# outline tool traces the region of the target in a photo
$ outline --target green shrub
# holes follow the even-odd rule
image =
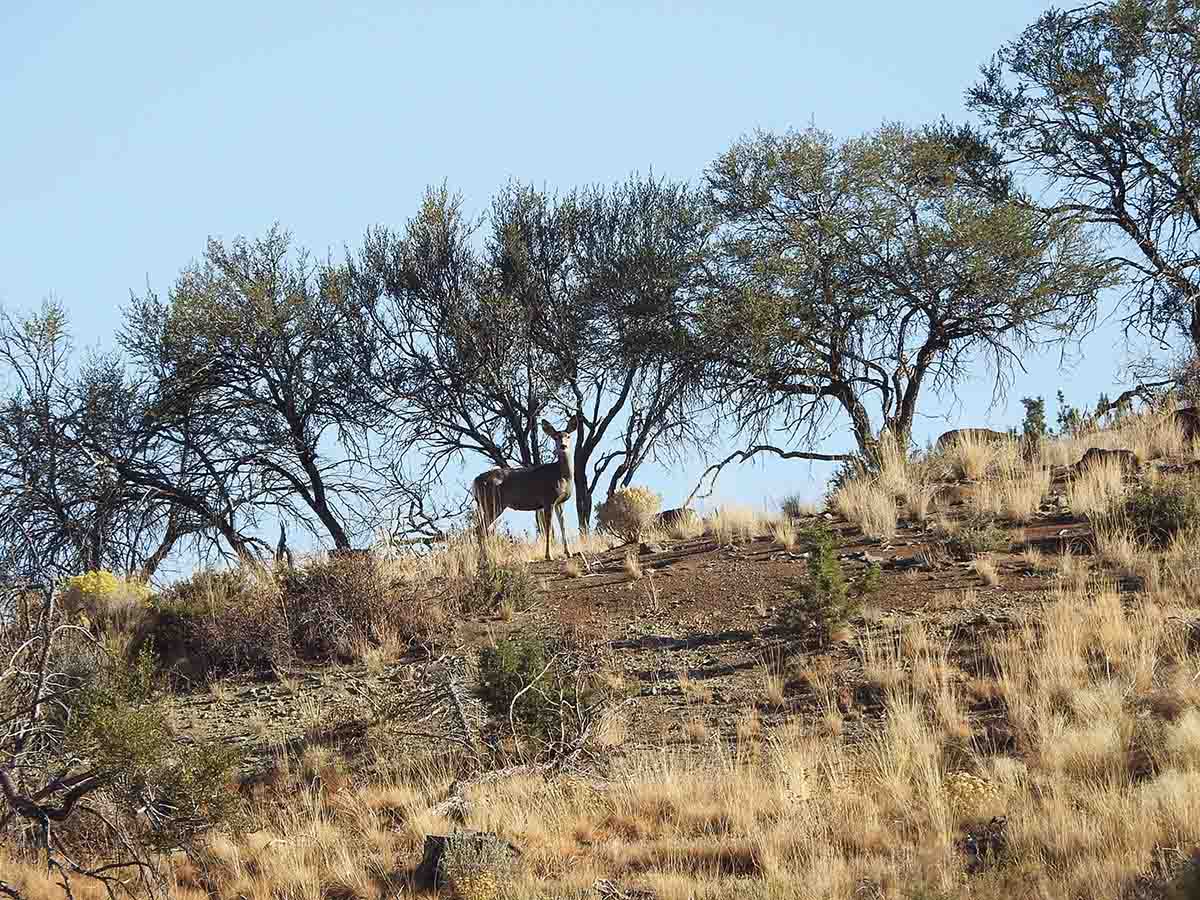
[[[613,491],[606,500],[596,510],[598,529],[614,535],[627,542],[639,542],[643,534],[652,524],[655,516],[661,509],[662,502],[661,496],[644,487],[630,486]]]
[[[986,553],[1001,552],[1010,548],[1009,534],[990,517],[975,517],[965,521],[952,533],[947,536],[944,541],[947,551],[954,557],[961,560],[968,560],[976,558]]]
[[[1145,483],[1132,488],[1116,511],[1125,521],[1139,539],[1155,547],[1165,547],[1178,534],[1200,528],[1200,490],[1194,482],[1183,478],[1171,478],[1152,483]]]
[[[238,822],[239,804],[230,782],[240,760],[239,750],[219,744],[184,745],[176,741],[155,685],[155,659],[147,646],[131,661],[110,658],[99,676],[81,687],[72,699],[69,723],[64,730],[65,749],[105,773],[105,791],[113,808],[132,819],[136,810],[150,809],[153,814],[144,818],[147,824],[146,842],[156,850],[165,851],[185,844],[197,834],[214,826],[227,826]]]
[[[853,582],[846,577],[830,534],[817,531],[815,535],[815,545],[809,557],[807,581],[802,585],[797,599],[783,607],[780,616],[780,625],[791,632],[815,629],[822,643],[828,643],[836,633],[861,613],[863,598],[879,589],[881,582],[881,570],[877,564],[871,564],[863,574]]]
[[[525,735],[541,737],[557,733],[567,712],[580,698],[578,688],[573,679],[566,676],[561,666],[551,662],[555,654],[552,646],[541,636],[520,636],[498,640],[494,648],[482,647],[479,656],[479,692],[485,706],[494,718],[507,725],[511,707],[514,726]]]
[[[462,612],[471,615],[492,614],[504,607],[513,610],[523,609],[531,605],[540,587],[538,579],[526,566],[520,564],[498,563],[488,558],[483,558],[477,573],[467,584],[459,596],[459,604]]]
[[[1045,416],[1046,406],[1044,398],[1040,396],[1036,398],[1025,397],[1020,401],[1026,410],[1022,424],[1022,434],[1028,440],[1039,441],[1047,435],[1047,425]]]

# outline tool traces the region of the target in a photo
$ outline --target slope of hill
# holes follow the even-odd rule
[[[468,540],[419,561],[361,561],[438,625],[412,644],[381,632],[349,649],[341,664],[279,664],[272,673],[225,675],[171,696],[172,719],[179,741],[232,743],[247,751],[239,788],[248,816],[243,830],[211,836],[202,854],[171,860],[172,897],[364,898],[435,895],[417,882],[427,836],[470,830],[497,834],[521,855],[453,843],[439,895],[469,898],[593,897],[1157,897],[1196,889],[1190,858],[1200,842],[1200,506],[1194,451],[1168,418],[1143,417],[1111,432],[1045,444],[1032,456],[1015,444],[965,444],[916,462],[886,451],[879,475],[852,481],[832,498],[832,512],[790,519],[726,510],[704,523],[632,548],[585,541],[582,561],[526,562],[539,548],[492,546],[534,579],[487,582],[498,590],[478,592],[476,551]],[[1075,466],[1091,446],[1134,449],[1144,464],[1123,473],[1119,457]],[[41,874],[13,858],[4,866],[27,896],[44,896]],[[536,665],[520,668],[534,638]],[[76,885],[80,900],[101,892]]]

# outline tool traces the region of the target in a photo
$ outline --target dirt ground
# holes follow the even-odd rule
[[[606,671],[623,682],[629,695],[630,737],[623,750],[688,746],[701,733],[708,739],[734,738],[739,723],[752,709],[765,730],[794,719],[821,716],[821,700],[806,674],[816,672],[832,686],[848,737],[866,726],[880,704],[862,678],[862,644],[893,641],[915,622],[932,637],[948,638],[958,668],[968,677],[984,636],[1019,623],[1046,603],[1056,572],[1031,572],[1021,552],[1033,546],[1051,558],[1062,552],[1087,553],[1090,534],[1087,524],[1060,512],[1061,484],[1032,523],[1014,532],[1012,550],[992,555],[1000,579],[990,587],[964,562],[933,558],[934,538],[927,529],[905,523],[887,544],[866,540],[856,529],[827,515],[820,517],[839,538],[838,553],[850,577],[878,561],[884,579],[846,640],[824,647],[777,627],[777,610],[795,596],[808,571],[806,553],[790,551],[768,537],[724,547],[709,537],[638,547],[642,578],[631,577],[624,562],[632,547],[618,547],[588,558],[584,573],[573,576],[562,559],[530,566],[544,586],[534,604],[507,617],[461,621],[438,647],[423,648],[372,670],[363,665],[293,668],[265,678],[229,678],[212,688],[176,696],[173,720],[182,741],[224,741],[240,746],[251,760],[264,760],[281,745],[298,744],[321,723],[369,717],[373,707],[430,690],[444,665],[459,665],[467,674],[480,646],[510,634],[537,630],[565,637],[601,656]],[[783,703],[766,702],[763,682],[768,665],[785,676]],[[425,746],[444,724],[432,721],[398,739]],[[990,709],[984,704],[970,711],[985,731]]]

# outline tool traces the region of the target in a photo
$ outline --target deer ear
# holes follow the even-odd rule
[[[540,422],[542,430],[548,435],[555,436],[557,433],[551,424],[543,418]]]
[[[572,416],[564,428],[562,433],[567,434],[574,432],[578,427],[579,421],[577,416]]]

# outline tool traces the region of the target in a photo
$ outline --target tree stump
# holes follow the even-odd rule
[[[484,856],[489,852],[501,851],[511,859],[521,856],[521,851],[495,833],[464,830],[446,835],[429,835],[425,837],[422,859],[414,875],[416,886],[423,889],[436,889],[446,886],[441,864],[450,840],[469,842],[477,855]]]

